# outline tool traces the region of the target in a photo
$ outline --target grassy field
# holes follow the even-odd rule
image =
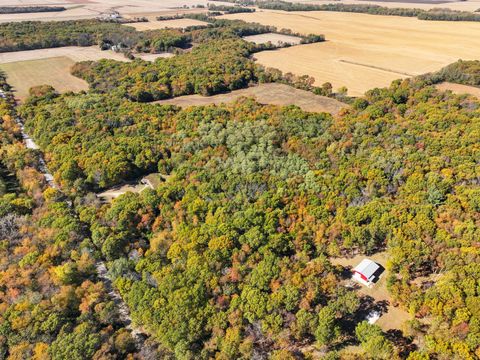
[[[28,96],[28,90],[33,86],[47,84],[51,85],[60,92],[73,91],[79,91],[88,89],[88,84],[84,81],[70,74],[70,68],[75,62],[69,58],[64,56],[52,58],[13,62],[0,64],[0,70],[5,71],[8,77],[9,84],[12,85],[15,91],[15,96],[21,100]]]
[[[131,26],[140,31],[160,29],[171,28],[177,28],[182,29],[186,28],[190,26],[194,26],[207,25],[207,23],[199,20],[185,18],[185,19],[164,20],[162,21],[153,20],[148,22],[143,22],[126,24],[126,26]]]
[[[436,85],[437,89],[442,90],[442,91],[449,90],[456,94],[469,94],[474,96],[480,98],[480,88],[472,86],[457,84],[452,83],[448,82],[445,82],[440,84]]]
[[[386,86],[394,79],[437,70],[459,59],[480,59],[480,23],[423,21],[412,18],[333,12],[304,12],[258,11],[254,13],[225,15],[225,18],[238,19],[286,28],[305,34],[310,33],[325,34],[327,42],[297,46],[273,51],[268,51],[255,54],[255,58],[263,65],[300,75],[307,74],[313,76],[319,85],[329,80],[334,87],[347,86],[350,95],[362,95],[367,89]]]
[[[27,96],[29,88],[33,86],[47,84],[51,85],[61,92],[72,91],[78,91],[88,89],[88,86],[86,82],[71,75],[70,70],[71,66],[76,62],[87,60],[98,60],[104,58],[108,58],[120,61],[129,61],[123,55],[110,51],[102,51],[97,47],[59,47],[61,48],[44,49],[14,52],[0,53],[0,69],[6,72],[8,78],[8,82],[13,86],[16,92],[16,97],[21,100]]]
[[[195,95],[184,96],[171,99],[158,101],[157,103],[164,104],[171,104],[183,107],[226,103],[234,101],[241,97],[254,97],[259,102],[264,104],[281,105],[290,105],[294,104],[306,111],[315,112],[328,112],[336,115],[341,109],[346,107],[347,105],[331,98],[316,95],[310,92],[293,88],[287,85],[271,83],[273,84],[263,84],[245,89],[237,90],[229,93],[206,97]]]
[[[257,44],[264,44],[270,42],[274,44],[278,45],[282,43],[286,43],[294,45],[298,45],[301,41],[300,37],[285,35],[283,34],[271,33],[262,34],[249,36],[244,37],[244,40]]]
[[[155,54],[145,53],[135,54],[135,57],[143,60],[152,62],[159,58],[168,58],[176,56],[172,53],[164,52],[162,53]]]

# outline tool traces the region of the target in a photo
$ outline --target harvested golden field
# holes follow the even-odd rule
[[[436,85],[436,88],[443,91],[449,90],[456,94],[469,94],[474,96],[480,98],[480,88],[472,86],[457,84],[448,82],[444,82]]]
[[[88,84],[84,81],[70,74],[70,68],[75,62],[71,59],[64,56],[52,58],[12,62],[0,64],[0,70],[4,71],[7,75],[9,84],[13,86],[17,98],[21,100],[27,98],[29,89],[33,86],[47,84],[51,85],[60,92],[88,90]]]
[[[206,97],[198,95],[183,96],[171,99],[158,101],[155,103],[176,105],[181,107],[196,106],[227,103],[232,102],[241,97],[253,97],[260,103],[284,106],[285,105],[297,105],[305,111],[314,112],[328,112],[336,115],[341,109],[347,107],[347,105],[336,100],[323,96],[319,96],[307,91],[296,89],[284,84],[270,83],[272,84],[261,84],[257,86],[239,90],[233,91],[229,93]]]
[[[0,64],[19,61],[46,59],[58,57],[67,57],[76,62],[90,60],[99,60],[105,58],[120,61],[128,61],[128,59],[122,54],[114,52],[109,50],[105,51],[100,50],[98,46],[82,47],[70,46],[68,47],[63,47],[31,50],[0,53]]]
[[[133,27],[139,31],[152,30],[170,28],[177,28],[182,29],[186,28],[190,26],[197,26],[208,25],[208,23],[201,21],[193,19],[184,18],[184,19],[165,20],[159,21],[155,20],[147,22],[142,22],[126,24],[124,25]]]
[[[263,65],[299,75],[307,74],[314,77],[317,85],[329,81],[336,88],[347,85],[350,95],[362,95],[367,89],[386,86],[395,79],[437,70],[459,59],[480,59],[480,23],[423,21],[411,18],[335,12],[300,12],[258,11],[254,13],[225,15],[224,18],[237,19],[285,28],[304,34],[313,33],[326,35],[327,42],[303,45],[255,54],[255,58]]]

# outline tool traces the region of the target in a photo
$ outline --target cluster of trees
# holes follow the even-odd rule
[[[59,12],[64,11],[67,9],[65,7],[57,6],[3,6],[1,7],[0,8],[0,14],[7,14],[28,13],[51,12]]]
[[[306,344],[317,344],[333,358],[340,356],[329,350],[356,339],[369,357],[381,359],[408,356],[412,359],[449,358],[475,359],[480,349],[479,276],[480,253],[477,244],[480,235],[479,168],[479,100],[440,92],[418,80],[395,81],[390,88],[369,91],[340,116],[305,113],[294,107],[263,106],[247,99],[232,105],[199,107],[185,109],[129,102],[118,93],[36,96],[23,109],[28,128],[45,151],[57,178],[74,194],[83,194],[91,183],[103,186],[142,171],[159,171],[166,180],[155,190],[145,190],[139,194],[127,193],[110,204],[101,204],[88,195],[76,200],[80,220],[90,226],[92,241],[108,261],[111,275],[135,318],[160,344],[161,354],[178,358],[248,358],[270,354],[284,359],[294,355],[285,349],[308,352]],[[328,257],[360,253],[368,254],[386,248],[389,254],[387,283],[394,300],[412,314],[401,342],[384,334],[378,327],[359,322],[363,301],[343,286],[341,270],[331,265]],[[214,46],[228,58],[232,49],[243,43],[232,40]],[[405,356],[404,343],[415,339],[419,348]],[[205,46],[205,53],[217,51]]]
[[[475,86],[480,86],[480,61],[476,60],[460,60],[447,66],[436,72],[423,75],[419,78],[429,85],[446,81],[461,84]]]
[[[178,30],[155,30],[140,32],[131,27],[116,23],[107,22],[99,20],[76,20],[72,21],[35,22],[31,21],[6,23],[0,24],[0,52],[16,51],[67,46],[87,46],[98,45],[103,48],[109,48],[113,45],[123,48],[134,49],[138,46],[143,50],[154,51],[158,50],[155,44],[167,44],[160,46],[163,50],[164,46],[177,47],[187,47],[188,43],[188,37]],[[145,44],[152,43],[151,47],[146,48]]]
[[[254,46],[244,41],[235,39],[224,39],[222,40],[215,40],[196,47],[190,52],[171,58],[151,63],[140,61],[129,63],[123,63],[110,60],[102,60],[98,62],[82,62],[75,65],[72,69],[73,74],[86,80],[95,91],[116,93],[136,101],[145,102],[183,95],[194,94],[210,95],[221,92],[247,87],[250,81],[255,81],[255,63],[247,58]]]

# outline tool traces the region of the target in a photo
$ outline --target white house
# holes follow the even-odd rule
[[[353,279],[362,284],[366,286],[371,287],[375,282],[378,278],[378,272],[382,271],[380,265],[371,260],[367,259],[363,259],[353,270]]]

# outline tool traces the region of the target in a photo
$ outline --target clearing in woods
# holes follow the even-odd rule
[[[376,323],[378,325],[385,331],[397,329],[401,329],[404,322],[410,319],[408,312],[398,307],[393,306],[386,286],[387,270],[385,270],[378,281],[372,288],[361,285],[357,293],[362,297],[371,297],[375,303],[381,305],[384,309],[381,316]],[[350,270],[360,263],[365,258],[371,259],[381,265],[385,268],[388,257],[386,252],[379,252],[371,256],[359,255],[349,258],[331,258],[330,260],[333,265],[340,265],[346,269]]]
[[[265,44],[269,42],[276,45],[287,44],[296,45],[300,44],[302,39],[299,37],[281,34],[275,33],[267,33],[263,34],[247,36],[243,37],[244,40],[257,44]]]
[[[88,85],[85,81],[70,74],[70,68],[75,62],[68,57],[63,56],[53,58],[12,62],[4,64],[0,64],[0,70],[4,71],[7,75],[9,84],[15,89],[15,97],[22,100],[28,97],[28,92],[30,88],[34,86],[47,84],[52,86],[60,92],[88,90]]]
[[[330,81],[335,89],[342,86],[347,86],[350,95],[357,96],[372,88],[388,86],[392,80],[439,70],[441,68],[460,59],[466,60],[480,58],[480,23],[472,22],[422,21],[414,18],[335,12],[289,12],[260,10],[253,13],[231,14],[221,18],[237,19],[285,28],[304,34],[324,34],[327,41],[319,43],[303,45],[271,51],[260,52],[254,55],[260,64],[296,74],[314,76],[317,85]]]
[[[232,102],[241,97],[253,97],[260,103],[284,106],[285,105],[297,105],[305,111],[312,112],[326,112],[334,114],[339,113],[341,109],[346,108],[348,105],[331,98],[320,96],[304,90],[296,89],[287,85],[274,83],[270,83],[233,91],[229,93],[221,94],[207,97],[199,95],[191,95],[178,97],[171,99],[157,101],[156,103],[176,105],[182,107],[218,104]]]
[[[165,20],[159,21],[155,20],[147,22],[142,22],[125,24],[125,26],[129,26],[133,27],[139,31],[151,30],[171,28],[175,28],[184,29],[191,26],[207,26],[208,24],[207,22],[196,20],[195,19],[181,18],[182,19]]]

